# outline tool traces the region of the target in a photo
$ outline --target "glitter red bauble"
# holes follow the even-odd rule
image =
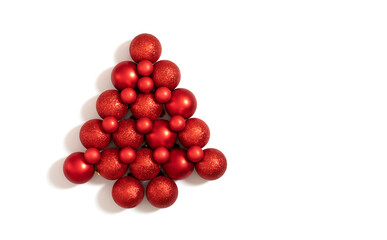
[[[120,161],[127,164],[131,163],[135,160],[136,154],[135,150],[133,148],[129,147],[125,147],[120,150],[119,157]]]
[[[179,115],[175,115],[171,117],[169,121],[169,126],[171,130],[177,132],[182,131],[185,127],[185,121],[184,117],[183,117]]]
[[[149,77],[143,77],[138,80],[137,86],[140,91],[144,93],[148,93],[152,91],[154,86],[154,84],[153,80]]]
[[[111,75],[111,79],[114,86],[117,90],[121,90],[125,88],[135,88],[137,83],[138,78],[139,80],[139,75],[137,72],[135,63],[130,61],[124,61],[117,64],[112,71]]]
[[[137,70],[140,75],[145,76],[150,76],[148,75],[152,74],[154,68],[152,62],[148,60],[141,60],[137,65]]]
[[[131,105],[131,110],[134,117],[138,119],[138,118],[147,117],[152,120],[156,119],[161,115],[162,111],[162,104],[156,101],[154,94],[150,93],[146,93],[148,94],[138,94],[136,101],[132,104]]]
[[[143,148],[139,149],[136,153],[136,157],[135,161],[130,164],[129,167],[130,170],[132,175],[136,178],[140,180],[149,180],[155,177],[159,174],[161,168],[160,164],[157,163],[153,160],[152,151],[151,149]]]
[[[162,50],[161,44],[160,43],[158,39],[154,36],[150,34],[145,34],[145,33],[137,36],[132,40],[129,49],[130,54],[132,58],[135,62],[139,62],[142,60],[148,60],[153,63],[157,61],[160,57]]]
[[[195,168],[199,176],[207,180],[214,180],[220,178],[225,172],[227,168],[227,162],[226,158],[222,152],[218,150],[213,148],[210,148],[203,151],[204,155],[203,154],[203,159],[195,165]]]
[[[169,126],[168,121],[162,119],[158,119],[153,122],[153,127],[151,132],[147,134],[146,135],[146,140],[150,147],[154,149],[159,147],[163,147],[170,148],[174,146],[176,142],[177,137],[176,133],[170,130]]]
[[[140,181],[132,177],[123,177],[118,180],[117,180],[113,186],[112,191],[112,195],[113,199],[116,203],[118,205],[123,208],[131,208],[135,207],[139,204],[140,204],[143,199],[144,195],[144,189]]]
[[[187,157],[186,150],[179,148],[175,148],[170,151],[170,157],[167,163],[163,164],[163,168],[166,174],[171,178],[176,180],[180,180],[185,178],[189,176],[192,172],[194,168],[194,164],[189,161],[188,161]]]
[[[173,91],[171,97],[170,101],[166,104],[166,109],[168,113],[170,116],[179,115],[183,116],[185,118],[189,118],[195,113],[197,106],[197,102],[195,97],[192,92],[186,89],[182,88]]]
[[[95,171],[94,169],[94,165],[88,164],[86,162],[84,158],[84,154],[80,152],[75,152],[77,153],[73,153],[66,158],[64,162],[63,169],[64,174],[67,179],[73,183],[78,184],[86,183],[88,181],[93,177]]]
[[[85,148],[91,148],[93,147],[101,150],[102,149],[106,148],[109,144],[111,139],[111,134],[105,132],[102,127],[102,120],[97,119],[93,119],[88,121],[81,127],[79,135],[80,140],[82,144]]]
[[[188,159],[192,162],[198,162],[202,160],[204,154],[202,148],[198,146],[191,146],[187,151],[187,155]]]
[[[126,147],[129,146],[135,149],[141,146],[141,145],[143,141],[143,134],[141,134],[136,130],[135,125],[136,124],[135,120],[131,119],[124,119],[119,122],[119,126],[117,131],[116,132],[112,134],[114,143],[120,148]]]
[[[121,101],[120,94],[118,91],[114,90],[107,90],[102,93],[98,98],[96,104],[96,108],[98,113],[101,118],[106,118],[104,117],[112,116],[116,118],[116,119],[120,119],[124,117],[127,112],[128,108],[128,105],[127,105]]]
[[[120,97],[123,103],[127,104],[131,104],[136,101],[137,95],[136,91],[132,88],[125,88],[121,91],[120,96]]]
[[[136,127],[137,131],[144,134],[147,133],[151,131],[153,126],[152,122],[149,118],[145,117],[143,118],[141,118],[136,121]]]
[[[96,164],[96,169],[99,174],[103,177],[109,180],[113,180],[117,179],[121,177],[126,173],[127,169],[127,164],[123,163],[119,160],[119,149],[115,148],[109,148],[101,152],[101,157],[100,161]]]
[[[96,148],[88,148],[85,152],[84,154],[84,158],[87,163],[90,164],[96,164],[100,159],[100,155],[101,157],[100,151]]]
[[[164,147],[157,147],[153,152],[153,157],[156,162],[161,164],[165,163],[169,160],[170,154],[168,149]]]
[[[171,61],[167,60],[163,60],[156,62],[154,65],[154,69],[152,74],[152,78],[154,82],[156,87],[158,88],[163,86],[168,88],[171,90],[175,89],[178,85],[180,81],[181,77],[181,74],[179,69],[177,65]]]
[[[112,133],[118,130],[118,122],[116,118],[112,116],[111,116],[104,118],[102,123],[102,127],[105,132]]]
[[[167,177],[162,176],[158,176],[150,181],[147,186],[146,193],[147,198],[150,203],[154,206],[158,208],[165,208],[171,206],[176,200],[178,196],[178,189],[176,183],[171,179]]]
[[[186,125],[183,131],[179,132],[179,135],[178,135],[180,142],[184,147],[188,148],[192,146],[198,146],[202,148],[207,144],[210,138],[210,132],[209,128],[205,122],[200,119],[196,118],[191,118],[186,121]]]
[[[170,100],[171,96],[171,91],[166,87],[162,87],[158,88],[155,92],[155,97],[158,102],[162,103],[166,103]]]

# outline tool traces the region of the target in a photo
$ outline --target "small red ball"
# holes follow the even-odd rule
[[[93,119],[88,121],[81,127],[79,135],[80,140],[82,144],[85,148],[91,148],[93,147],[101,150],[102,149],[106,148],[109,144],[111,139],[111,134],[105,132],[102,127],[102,120],[97,119]]]
[[[177,134],[174,132],[170,130],[169,126],[168,121],[162,119],[158,119],[153,122],[153,127],[151,132],[146,135],[146,140],[150,147],[154,149],[161,147],[171,148],[175,145],[177,138]]]
[[[99,162],[101,156],[100,151],[96,148],[89,148],[85,151],[84,156],[85,161],[89,164],[97,164],[95,163]]]
[[[153,152],[153,157],[156,162],[161,164],[165,163],[169,160],[170,154],[168,149],[164,147],[157,147]]]
[[[178,132],[182,131],[185,127],[186,123],[185,122],[184,116],[183,118],[181,115],[175,115],[171,117],[169,121],[169,125],[170,129],[176,132]]]
[[[150,203],[154,206],[158,208],[166,208],[172,205],[176,200],[178,196],[178,189],[176,183],[171,179],[167,177],[162,176],[158,176],[150,181],[147,186],[146,193],[147,198]]]
[[[192,162],[198,162],[202,160],[203,156],[203,149],[198,146],[191,146],[187,151],[187,155],[188,159]]]
[[[153,90],[154,84],[153,80],[149,77],[143,77],[138,80],[137,86],[140,91],[144,93],[149,93]]]
[[[194,164],[187,160],[186,150],[179,148],[175,148],[171,150],[170,154],[170,158],[168,162],[162,165],[165,172],[169,177],[173,179],[180,180],[186,178],[192,173],[194,168]]]
[[[176,88],[180,82],[181,76],[180,70],[176,64],[168,60],[161,60],[154,64],[154,69],[152,74],[152,78],[154,81],[157,88],[160,87],[164,86],[172,90]]]
[[[93,165],[86,163],[85,159],[84,158],[84,154],[80,152],[75,152],[77,153],[73,153],[66,158],[63,165],[63,171],[66,178],[73,183],[78,184],[86,183],[88,181],[93,177],[95,171],[94,169],[94,165]]]
[[[142,148],[137,151],[135,161],[130,164],[129,167],[130,170],[132,175],[136,178],[140,180],[149,180],[155,177],[159,174],[161,168],[160,164],[156,163],[153,159],[152,154],[152,149]]]
[[[162,87],[158,88],[155,92],[155,97],[158,102],[162,103],[166,103],[170,100],[171,96],[171,91],[166,87]]]
[[[214,180],[220,178],[225,172],[227,168],[227,162],[226,158],[222,152],[218,150],[213,148],[210,148],[203,151],[204,155],[203,154],[203,159],[195,165],[195,168],[199,176],[207,180]]]
[[[170,116],[179,115],[183,116],[185,118],[189,118],[195,113],[197,106],[197,102],[195,97],[193,93],[186,89],[182,88],[173,91],[171,97],[170,101],[166,104],[166,109],[168,113]]]
[[[146,117],[145,117],[138,119],[136,122],[136,127],[137,131],[144,134],[150,132],[152,130],[153,124],[152,126],[152,121],[148,118]]]
[[[127,169],[127,164],[123,163],[119,160],[119,150],[116,148],[109,148],[101,152],[101,159],[96,165],[97,172],[103,177],[109,180],[113,180],[117,179],[121,177],[126,173]]]
[[[149,119],[154,120],[158,118],[161,115],[163,106],[158,102],[156,100],[154,94],[150,93],[145,93],[147,94],[139,94],[137,97],[136,101],[132,104],[131,105],[131,110],[133,114],[133,116],[137,119],[144,117],[148,117]]]
[[[123,177],[118,180],[117,180],[113,186],[112,191],[112,195],[113,199],[116,203],[118,205],[123,208],[131,208],[135,207],[139,204],[140,204],[143,199],[144,195],[144,189],[140,181],[132,177]]]
[[[131,119],[124,119],[119,122],[119,126],[117,131],[116,132],[112,134],[114,143],[120,148],[123,148],[129,146],[135,149],[141,146],[143,139],[144,135],[137,132],[135,125],[136,125],[135,120]]]
[[[128,108],[128,105],[121,101],[120,94],[118,91],[114,90],[107,90],[102,93],[98,98],[96,104],[96,108],[98,113],[101,118],[106,118],[104,117],[112,116],[116,118],[116,119],[120,119],[124,117],[127,112]]]
[[[116,118],[112,116],[109,116],[104,118],[102,124],[102,128],[103,128],[105,132],[112,133],[116,131],[117,131],[118,127],[118,122]]]
[[[145,33],[137,36],[133,39],[130,45],[129,50],[130,54],[132,58],[135,62],[139,62],[142,60],[148,60],[153,63],[157,61],[160,57],[161,56],[162,48],[160,43],[158,39],[154,36],[150,34],[145,34]]]
[[[181,144],[185,147],[188,148],[192,146],[198,146],[202,148],[208,143],[210,136],[210,132],[209,128],[205,122],[200,119],[196,118],[191,118],[186,121],[186,125],[184,129],[180,132],[178,136]]]
[[[121,91],[120,96],[120,97],[123,103],[127,104],[131,104],[136,101],[137,95],[136,91],[132,88],[125,88]]]
[[[150,76],[148,75],[152,74],[154,68],[152,62],[151,62],[148,60],[141,60],[138,64],[137,66],[137,70],[140,75],[145,76]]]
[[[135,150],[133,148],[129,147],[125,147],[120,150],[119,157],[120,161],[127,164],[131,163],[135,160],[136,154]]]
[[[134,62],[128,61],[124,61],[117,64],[112,71],[111,78],[112,82],[114,86],[117,90],[121,90],[125,88],[135,88],[137,82],[139,78],[139,76],[136,69],[136,65]]]

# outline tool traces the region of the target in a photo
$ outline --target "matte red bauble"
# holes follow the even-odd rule
[[[121,100],[126,104],[131,104],[136,101],[137,95],[136,91],[132,88],[125,88],[121,91],[120,96]]]
[[[119,160],[119,149],[115,148],[109,148],[101,152],[101,157],[100,161],[96,164],[96,169],[99,174],[103,177],[109,180],[113,180],[117,179],[121,177],[126,173],[127,169],[127,164],[123,163]]]
[[[146,193],[147,198],[150,203],[154,206],[158,208],[166,208],[172,205],[176,200],[178,196],[178,189],[176,184],[174,181],[167,177],[162,176],[158,176],[150,181],[147,186]]]
[[[178,135],[180,142],[184,147],[188,148],[192,146],[198,146],[202,148],[207,144],[210,138],[210,132],[209,128],[205,122],[200,119],[196,118],[191,118],[186,121],[186,125],[183,131],[179,132],[179,135]]]
[[[170,101],[166,104],[166,109],[168,113],[170,116],[179,115],[183,116],[185,118],[189,118],[195,113],[197,106],[197,102],[195,97],[192,92],[186,89],[182,88],[173,91],[171,97]]]
[[[146,135],[146,140],[150,147],[154,149],[161,147],[171,148],[175,145],[177,137],[176,133],[170,130],[169,126],[168,121],[162,119],[158,119],[153,122],[153,127],[151,132],[147,134]]]
[[[192,172],[194,168],[194,164],[187,160],[186,150],[179,148],[175,148],[170,151],[170,157],[167,163],[163,164],[163,168],[166,174],[171,178],[176,180],[180,180],[185,178],[189,176]]]
[[[152,120],[156,119],[161,115],[162,111],[162,104],[156,101],[154,94],[150,93],[146,93],[148,94],[139,94],[137,97],[136,101],[132,104],[131,105],[131,110],[133,114],[134,117],[138,119],[139,118],[146,117]]]
[[[97,119],[93,119],[88,121],[81,127],[79,135],[80,140],[82,144],[85,148],[93,148],[93,147],[101,150],[102,149],[106,148],[109,144],[111,139],[111,135],[110,134],[105,132],[102,127],[102,120]]]
[[[138,80],[139,79],[139,75],[137,72],[135,63],[130,61],[124,61],[117,64],[112,71],[111,78],[112,82],[114,86],[117,90],[121,90],[125,88],[135,88]]]
[[[135,161],[130,164],[129,167],[130,170],[132,175],[136,178],[140,180],[149,180],[155,177],[159,174],[161,168],[160,164],[157,163],[153,160],[152,151],[151,149],[143,148],[139,149],[136,153],[136,157]]]
[[[222,152],[218,150],[213,148],[210,148],[203,151],[204,155],[203,154],[203,159],[195,165],[195,168],[199,176],[207,180],[214,180],[220,178],[225,172],[227,168],[227,162],[226,158]]]
[[[135,62],[139,62],[142,60],[148,60],[153,63],[157,61],[160,57],[162,50],[161,44],[160,43],[158,39],[154,36],[150,34],[145,34],[145,33],[137,36],[132,40],[129,49],[130,54],[132,58]]]
[[[100,155],[101,157],[100,151],[96,148],[88,148],[85,152],[84,154],[84,158],[87,163],[90,164],[96,164],[100,159]]]
[[[94,169],[94,165],[88,164],[86,162],[84,158],[84,154],[80,152],[75,152],[77,153],[73,153],[66,158],[64,162],[63,169],[64,174],[67,179],[73,183],[78,184],[86,183],[88,181],[93,177],[95,171]]]
[[[135,125],[136,125],[136,121],[132,119],[124,119],[119,122],[119,126],[117,131],[116,132],[112,134],[114,143],[119,147],[121,148],[129,146],[135,149],[141,146],[141,145],[143,141],[143,134],[137,132]]]
[[[163,86],[168,88],[171,90],[175,89],[178,85],[180,81],[181,75],[180,71],[177,65],[171,61],[167,60],[163,60],[156,62],[154,65],[154,69],[152,74],[152,78],[154,82],[156,87],[158,88]]]
[[[143,199],[144,195],[144,189],[140,181],[132,177],[123,177],[119,179],[118,179],[113,186],[112,191],[112,195],[113,199],[116,203],[118,205],[123,208],[131,208],[135,207],[139,204],[140,204]]]
[[[135,160],[136,154],[135,150],[133,148],[129,147],[125,147],[120,150],[119,157],[120,161],[127,164],[131,163]]]
[[[143,76],[148,76],[152,73],[154,68],[152,62],[148,60],[142,60],[138,63],[137,67],[138,73]]]
[[[106,118],[104,117],[112,116],[116,118],[116,119],[120,119],[124,117],[127,112],[128,108],[128,105],[127,105],[121,101],[120,94],[118,91],[114,90],[107,90],[102,93],[98,98],[96,104],[96,108],[98,113],[101,118]]]

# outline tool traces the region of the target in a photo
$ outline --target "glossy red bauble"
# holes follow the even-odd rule
[[[129,50],[130,54],[132,58],[135,62],[139,62],[142,60],[148,60],[153,63],[157,61],[160,57],[161,56],[162,48],[160,43],[158,39],[154,36],[153,35],[144,33],[137,36],[133,39],[130,45]]]
[[[112,116],[111,116],[104,118],[102,123],[102,127],[105,132],[112,133],[118,130],[118,122],[116,118]]]
[[[181,77],[181,74],[179,69],[177,65],[171,61],[167,60],[161,60],[154,64],[154,69],[152,74],[152,78],[154,81],[156,88],[163,87],[163,86],[168,88],[171,90],[175,89],[178,85],[180,81]]]
[[[120,96],[120,97],[123,103],[127,104],[131,104],[136,101],[137,95],[136,91],[132,88],[125,88],[121,91]]]
[[[143,141],[143,134],[140,134],[136,129],[135,124],[136,126],[136,121],[132,119],[124,119],[119,122],[119,126],[117,131],[116,132],[112,134],[114,143],[120,148],[123,148],[129,146],[135,149],[141,146],[141,145]]]
[[[143,148],[139,149],[136,153],[136,157],[135,161],[130,164],[129,167],[130,170],[132,175],[136,178],[140,180],[149,180],[155,177],[159,174],[161,168],[160,164],[157,163],[153,160],[152,151],[151,149]]]
[[[86,182],[90,180],[93,176],[95,171],[94,169],[94,165],[93,165],[86,163],[85,159],[84,158],[84,154],[80,152],[75,152],[77,153],[73,153],[66,158],[64,162],[63,169],[64,174],[67,179],[73,183],[77,184],[81,184]]]
[[[156,162],[161,164],[166,163],[169,159],[170,156],[169,151],[167,148],[163,147],[157,147],[153,152],[153,157]]]
[[[195,113],[197,106],[197,102],[195,97],[192,92],[186,89],[182,88],[173,91],[171,97],[170,101],[166,104],[166,109],[168,113],[170,116],[179,115],[183,116],[185,118],[189,118]]]
[[[154,149],[161,147],[171,148],[175,145],[177,138],[177,134],[174,132],[170,130],[169,126],[168,121],[162,119],[158,119],[153,122],[153,127],[151,132],[147,134],[146,135],[146,140],[150,147]]]
[[[102,93],[98,98],[96,104],[96,108],[98,113],[101,118],[106,118],[104,117],[112,116],[116,118],[116,119],[120,119],[124,117],[127,112],[128,108],[126,104],[121,101],[120,94],[118,91],[114,90],[107,90]]]
[[[87,163],[90,164],[96,164],[100,159],[100,155],[101,157],[100,151],[96,148],[88,148],[85,152],[84,154],[84,158]]]
[[[210,136],[210,132],[209,128],[205,122],[200,119],[196,118],[191,118],[186,121],[186,125],[183,131],[179,132],[179,135],[178,135],[180,142],[184,147],[188,148],[192,146],[198,146],[202,148],[208,143]]]
[[[176,184],[174,181],[167,177],[162,176],[158,176],[150,181],[147,186],[146,193],[147,198],[150,203],[154,206],[158,208],[165,208],[171,206],[176,200],[178,196],[178,189]]]
[[[112,195],[113,199],[116,203],[118,205],[123,208],[131,208],[135,207],[139,204],[140,204],[143,199],[144,195],[144,189],[140,181],[132,177],[123,177],[118,180],[117,180],[113,186],[112,191]]]
[[[187,160],[186,150],[179,148],[175,148],[170,151],[170,157],[168,162],[162,165],[165,172],[169,177],[173,179],[180,180],[185,178],[189,176],[192,172],[194,168],[194,164]]]
[[[131,105],[131,110],[133,114],[134,117],[138,119],[143,117],[147,117],[152,120],[156,119],[161,115],[162,111],[162,104],[156,101],[154,94],[150,93],[146,93],[148,94],[139,94],[137,97],[136,101],[132,104]]]
[[[192,162],[198,162],[202,160],[203,156],[203,151],[201,147],[197,146],[191,146],[187,151],[187,155],[188,159]]]
[[[131,163],[135,160],[136,154],[135,150],[133,148],[129,147],[125,147],[120,150],[119,157],[120,161],[127,164]]]
[[[153,90],[154,84],[153,80],[149,77],[143,77],[138,80],[137,86],[140,91],[144,93],[149,93]]]
[[[184,117],[183,117],[179,115],[175,115],[171,117],[169,121],[169,125],[170,129],[176,132],[182,131],[185,127],[185,121]]]
[[[105,132],[102,127],[102,120],[97,119],[93,119],[88,121],[81,127],[79,135],[80,140],[82,144],[85,148],[93,148],[93,147],[101,150],[102,149],[106,148],[109,144],[111,139],[111,134]]]
[[[170,100],[171,96],[171,91],[166,87],[162,87],[158,88],[155,92],[155,97],[158,102],[162,103],[166,103]]]
[[[152,122],[149,118],[145,117],[143,118],[141,118],[136,121],[136,127],[137,131],[144,134],[147,133],[151,131],[153,126]]]
[[[152,62],[148,60],[141,60],[137,65],[137,70],[140,75],[145,76],[150,76],[148,75],[152,74],[154,68]]]
[[[114,86],[117,90],[121,90],[125,88],[135,88],[138,80],[139,79],[139,75],[137,72],[135,63],[130,61],[124,61],[117,64],[112,71],[111,78],[112,82]]]
[[[117,179],[121,177],[126,173],[127,169],[127,164],[123,163],[119,160],[119,149],[115,148],[109,148],[101,152],[101,157],[100,161],[96,164],[96,169],[99,174],[103,177],[109,180],[113,180]]]
[[[227,162],[226,158],[222,152],[218,150],[213,148],[210,148],[203,151],[204,155],[203,154],[203,159],[195,165],[195,168],[199,176],[207,180],[214,180],[220,178],[225,172],[227,168]]]

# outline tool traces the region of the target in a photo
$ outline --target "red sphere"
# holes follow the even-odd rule
[[[227,162],[226,158],[222,152],[218,150],[213,148],[210,148],[203,151],[204,155],[202,160],[196,164],[195,168],[199,176],[207,180],[214,180],[220,178],[225,172],[227,168]]]
[[[141,146],[141,145],[143,141],[143,135],[136,131],[135,124],[136,124],[135,120],[131,119],[124,119],[119,122],[119,126],[117,131],[116,132],[112,134],[114,143],[120,148],[123,148],[129,146],[135,149]]]
[[[112,116],[111,116],[104,118],[102,123],[102,127],[105,132],[112,133],[116,131],[117,131],[118,127],[118,122],[116,118]]]
[[[151,132],[146,135],[146,140],[150,147],[154,149],[161,147],[171,148],[175,145],[177,137],[176,133],[170,130],[169,126],[168,121],[162,119],[158,119],[153,122],[153,127]]]
[[[171,206],[176,200],[178,196],[178,189],[176,183],[171,179],[167,177],[162,176],[158,176],[150,181],[147,186],[146,193],[147,198],[150,203],[154,206],[158,208],[165,208]]]
[[[171,150],[170,154],[170,158],[168,162],[162,165],[165,172],[169,177],[173,179],[180,180],[188,177],[192,172],[194,168],[194,164],[187,160],[186,150],[179,148],[175,148]]]
[[[119,157],[120,161],[127,164],[131,163],[135,160],[136,154],[134,149],[130,147],[125,147],[120,150]]]
[[[136,101],[137,95],[136,91],[132,88],[125,88],[121,91],[120,96],[120,97],[123,103],[127,104],[131,104]]]
[[[84,156],[84,158],[87,163],[90,164],[95,164],[99,161],[101,156],[100,151],[96,148],[89,148],[85,151]]]
[[[183,131],[179,132],[179,138],[180,142],[184,147],[188,148],[192,146],[198,146],[202,148],[208,143],[210,136],[210,132],[209,128],[205,122],[200,119],[196,118],[191,118],[186,121],[186,125]]]
[[[137,86],[140,91],[144,93],[149,93],[153,90],[154,84],[153,80],[149,77],[143,77],[138,80]]]
[[[181,76],[180,70],[176,64],[168,60],[161,60],[154,64],[154,69],[152,74],[152,78],[154,81],[157,88],[160,87],[164,86],[172,90],[176,88],[180,82]]]
[[[148,60],[141,60],[138,64],[137,66],[137,70],[140,75],[145,76],[150,76],[148,75],[152,74],[154,68],[152,62],[151,62]]]
[[[136,65],[134,62],[128,61],[124,61],[117,64],[112,71],[111,78],[113,84],[116,89],[121,90],[125,88],[135,88],[139,76],[136,69]]]
[[[191,146],[187,151],[187,155],[188,159],[192,162],[198,162],[202,160],[203,156],[203,149],[198,146]]]
[[[162,104],[156,101],[154,94],[150,93],[146,93],[148,94],[139,94],[137,97],[136,101],[132,104],[131,105],[131,110],[133,114],[134,117],[138,119],[143,117],[147,117],[152,120],[156,119],[161,115],[162,111]]]
[[[119,160],[119,149],[115,148],[109,148],[101,152],[101,157],[100,161],[96,164],[96,169],[99,174],[103,177],[109,180],[113,180],[117,179],[121,177],[126,173],[127,169],[127,164],[123,163]]]
[[[145,117],[143,118],[141,118],[136,121],[136,127],[137,131],[144,134],[150,132],[152,129],[152,122],[149,118]]]
[[[81,127],[79,135],[82,145],[86,148],[91,148],[93,147],[101,150],[102,149],[106,148],[109,144],[111,139],[111,134],[105,132],[102,127],[102,120],[97,119],[93,119],[88,121]]]
[[[185,127],[186,123],[185,122],[184,116],[183,118],[181,115],[175,115],[171,117],[169,121],[169,125],[170,129],[176,132],[182,131]]]
[[[153,157],[156,162],[161,164],[166,163],[169,159],[170,156],[169,151],[167,148],[163,147],[157,147],[153,152]]]
[[[142,60],[148,60],[153,63],[157,61],[160,57],[161,56],[162,48],[160,43],[158,39],[154,36],[150,34],[145,34],[145,33],[137,36],[133,39],[130,45],[129,50],[130,54],[132,58],[135,62],[139,62]]]
[[[113,199],[116,203],[118,205],[123,208],[131,208],[135,207],[139,204],[140,204],[143,199],[144,195],[144,189],[140,181],[132,177],[123,177],[118,180],[117,180],[113,186],[112,191],[112,195]]]
[[[84,158],[84,154],[80,152],[75,152],[77,153],[73,153],[66,158],[64,162],[63,169],[64,174],[67,179],[73,183],[78,184],[86,183],[88,181],[93,177],[95,171],[94,169],[94,165],[88,164],[86,163]]]
[[[170,116],[179,115],[183,116],[185,118],[189,118],[195,113],[197,106],[197,102],[195,97],[192,92],[186,89],[182,88],[173,91],[171,97],[170,101],[166,104],[166,109],[168,113]]]
[[[155,97],[158,102],[162,103],[166,103],[170,100],[171,96],[171,91],[166,87],[162,87],[158,88],[155,92]]]
[[[149,180],[155,177],[159,174],[161,168],[160,164],[156,163],[153,159],[152,154],[152,149],[143,148],[139,149],[136,153],[136,157],[135,161],[130,164],[129,167],[130,170],[132,175],[136,178],[140,180]]]
[[[116,119],[120,119],[124,117],[127,112],[128,108],[128,107],[125,103],[121,101],[120,94],[118,91],[114,90],[107,90],[102,93],[98,98],[96,104],[96,108],[98,113],[101,118],[106,118],[104,117],[112,116],[116,118]]]

